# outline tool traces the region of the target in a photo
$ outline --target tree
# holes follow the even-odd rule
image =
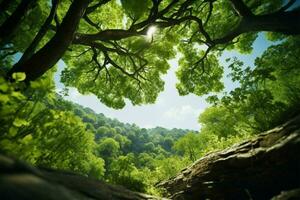
[[[199,137],[198,139],[198,134],[192,133],[188,133],[177,141],[175,143],[173,147],[177,152],[181,153],[185,156],[187,156],[190,160],[194,162],[198,157],[198,154],[200,148],[201,150],[200,144]]]
[[[172,146],[173,146],[174,141],[175,140],[170,137],[165,137],[163,140],[161,145],[165,150],[170,151],[171,151]]]
[[[227,107],[223,106],[214,106],[209,108],[208,108],[202,113],[201,114],[199,118],[199,121],[202,125],[201,130],[201,134],[206,134],[210,133],[216,135],[220,137],[226,137],[230,135],[235,135],[239,134],[239,127],[243,122],[243,114],[241,114],[239,110],[231,109]]]
[[[190,164],[190,160],[188,158],[184,158],[177,156],[169,156],[171,157],[161,159],[157,159],[155,163],[156,165],[157,181],[161,181],[166,180],[169,178],[173,177],[181,170],[189,164]]]
[[[119,143],[112,138],[104,138],[99,144],[97,148],[97,151],[100,156],[107,159],[105,160],[109,162],[111,161],[109,160],[116,158],[118,155],[120,148],[120,147]]]
[[[300,55],[299,46],[299,37],[286,37],[283,39],[281,35],[268,35],[269,39],[282,41],[272,45],[262,54],[262,56],[255,59],[255,66],[244,66],[244,63],[236,58],[228,59],[229,65],[231,72],[229,76],[232,80],[239,83],[239,86],[229,93],[225,93],[221,96],[211,96],[207,99],[215,105],[207,109],[200,115],[199,120],[202,126],[200,135],[212,134],[221,137],[230,137],[238,135],[258,133],[269,129],[282,123],[299,112],[299,107],[300,91],[299,66],[296,55]]]
[[[96,1],[88,0],[75,0],[71,3],[67,1],[60,1],[58,8],[54,0],[50,7],[39,2],[40,8],[31,11],[35,17],[39,9],[50,10],[48,16],[43,17],[45,23],[39,23],[32,27],[40,29],[32,42],[23,41],[23,45],[18,45],[16,38],[8,41],[13,44],[11,48],[21,52],[31,52],[30,54],[24,53],[22,58],[7,73],[9,77],[15,72],[26,72],[26,82],[37,79],[54,66],[57,61],[62,58],[69,66],[63,73],[62,80],[66,85],[76,87],[82,93],[93,93],[103,102],[107,105],[116,108],[122,108],[125,104],[124,98],[128,98],[135,104],[154,102],[158,94],[163,88],[163,82],[160,76],[165,73],[169,67],[167,60],[175,56],[176,48],[183,54],[177,75],[180,81],[177,86],[180,94],[194,93],[198,95],[206,94],[211,91],[220,91],[223,87],[221,81],[223,71],[217,60],[218,55],[225,49],[237,49],[243,52],[251,52],[251,46],[259,31],[267,31],[290,35],[300,34],[300,8],[296,6],[295,0],[290,0],[285,4],[280,0],[249,1],[246,3],[241,0],[204,0],[198,1],[192,0],[180,1],[176,0],[154,1],[148,0],[138,4],[132,0],[122,0],[120,5],[117,1],[109,0]],[[15,9],[9,17],[2,17],[1,28],[7,30],[4,26],[17,10]],[[154,28],[158,29],[157,34],[146,37],[147,33],[153,32]],[[22,17],[18,21],[26,21],[26,15],[21,13]],[[55,25],[49,23],[51,19],[55,20]],[[22,30],[24,23],[18,30]],[[21,35],[20,31],[14,35]]]
[[[137,169],[134,164],[134,155],[131,153],[125,156],[120,156],[111,163],[108,177],[109,177],[110,182],[123,185],[129,189],[136,191],[142,192],[146,192],[145,191],[146,184],[145,186],[144,181],[141,177],[138,176]]]

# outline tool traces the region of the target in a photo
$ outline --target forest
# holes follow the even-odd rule
[[[155,186],[160,182],[173,177],[183,169],[209,153],[225,149],[246,140],[254,138],[259,134],[283,123],[300,113],[300,1],[294,0],[103,0],[0,0],[0,153],[25,161],[36,167],[74,172],[90,178],[125,187],[131,190],[163,197],[163,191]],[[134,106],[155,103],[165,84],[162,77],[167,74],[171,66],[168,61],[179,57],[179,66],[176,72],[177,82],[175,86],[180,96],[192,94],[205,97],[210,106],[199,114],[198,121],[201,126],[200,130],[154,128],[142,128],[134,124],[124,123],[67,100],[68,90],[57,93],[54,76],[58,69],[57,63],[62,60],[66,65],[61,74],[60,81],[67,88],[75,88],[83,95],[94,94],[105,106],[117,109],[123,109],[129,100]],[[236,52],[250,56],[253,52],[253,43],[261,36],[270,43],[262,55],[256,58],[253,66],[249,66],[239,57],[226,57],[226,66],[218,60],[226,52]],[[237,86],[230,91],[225,91],[224,78],[229,80]]]

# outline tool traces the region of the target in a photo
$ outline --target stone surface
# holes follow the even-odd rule
[[[59,200],[92,200],[97,199],[102,200],[156,200],[161,198],[135,192],[128,190],[123,187],[114,185],[110,185],[106,183],[72,173],[55,170],[45,169],[38,169],[16,160],[0,155],[0,199],[9,200]]]
[[[274,196],[279,195],[282,191],[296,188],[300,188],[300,115],[283,125],[261,134],[255,139],[244,142],[225,150],[209,154],[198,160],[194,164],[183,170],[176,176],[166,181],[159,183],[158,186],[166,189],[169,194],[171,199],[191,199],[195,200],[206,199],[270,199]]]
[[[284,191],[282,192],[278,195],[272,198],[272,200],[299,200],[300,198],[300,188],[299,188],[297,189],[296,189],[288,191]]]

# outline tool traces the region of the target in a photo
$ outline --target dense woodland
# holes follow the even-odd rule
[[[158,182],[173,176],[184,167],[209,152],[219,150],[254,136],[258,133],[269,129],[298,113],[300,108],[300,68],[299,64],[300,48],[300,9],[298,1],[266,0],[147,0],[143,1],[127,0],[51,0],[1,0],[0,5],[0,142],[1,152],[27,161],[37,166],[71,171],[115,184],[119,184],[136,191],[160,194],[154,185]],[[64,95],[57,94],[53,78],[58,60],[63,60],[67,66],[62,72],[61,81],[67,87],[76,87],[81,94],[94,94],[101,102],[110,107],[120,109],[125,106],[125,100],[129,100],[135,105],[154,103],[158,95],[164,88],[162,77],[170,67],[167,61],[180,55],[179,66],[176,73],[178,80],[176,87],[180,95],[195,94],[200,96],[205,95],[211,106],[198,116],[202,128],[196,131],[176,129],[169,130],[160,127],[147,129],[113,120],[82,106],[64,100]],[[227,58],[227,66],[220,65],[218,58],[226,51],[237,51],[244,54],[251,54],[253,43],[260,34],[273,43],[260,57],[256,58],[254,66],[247,66],[237,57]],[[230,71],[227,78],[239,85],[231,91],[224,91],[223,77],[225,68]],[[148,33],[155,26],[155,33]]]

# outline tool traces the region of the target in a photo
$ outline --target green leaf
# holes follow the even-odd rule
[[[7,92],[9,88],[8,84],[5,82],[4,83],[0,83],[0,91],[5,92]]]
[[[9,135],[11,136],[15,136],[17,134],[18,130],[18,128],[12,126],[12,127],[9,128]]]
[[[22,100],[26,98],[23,94],[18,91],[13,91],[11,94],[12,97],[14,97],[19,100]]]
[[[29,124],[26,120],[18,118],[16,118],[13,123],[13,124],[15,127],[28,126]]]
[[[10,99],[9,96],[4,94],[4,95],[0,93],[0,102],[4,104],[7,104],[5,103],[9,102]]]
[[[121,0],[122,5],[125,10],[126,14],[131,18],[136,20],[140,18],[147,12],[148,8],[148,4],[149,4],[148,0],[145,0],[139,1],[137,4],[136,0]]]
[[[18,82],[25,80],[26,76],[27,75],[23,72],[17,72],[12,74],[12,78]]]

